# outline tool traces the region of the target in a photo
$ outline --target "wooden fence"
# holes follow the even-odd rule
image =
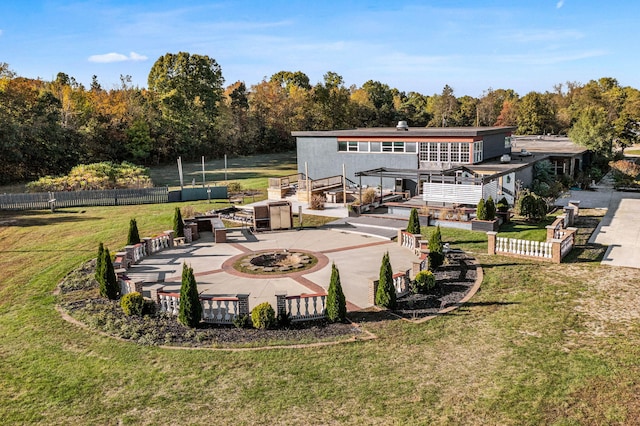
[[[164,203],[168,203],[168,190],[165,186],[156,188],[124,189],[89,191],[71,191],[40,193],[6,194],[0,194],[0,210],[33,210],[53,208],[62,208],[91,206],[130,205]]]

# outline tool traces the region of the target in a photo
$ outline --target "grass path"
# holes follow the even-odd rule
[[[53,290],[65,273],[94,255],[99,240],[113,250],[124,245],[129,219],[135,216],[141,234],[146,235],[169,228],[174,205],[141,206],[86,208],[55,213],[42,212],[11,215],[13,225],[0,227],[0,363],[0,417],[4,424],[40,423],[45,424],[257,424],[628,424],[640,418],[640,408],[636,396],[640,387],[639,302],[640,270],[603,267],[593,260],[594,248],[581,247],[570,263],[559,265],[519,261],[504,257],[484,255],[486,248],[478,233],[443,230],[444,240],[476,252],[486,274],[482,289],[464,308],[421,325],[400,321],[362,322],[380,338],[372,341],[326,347],[247,352],[184,351],[142,346],[105,337],[65,322],[56,311]]]

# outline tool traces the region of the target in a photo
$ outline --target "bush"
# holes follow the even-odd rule
[[[314,210],[324,210],[325,205],[325,198],[321,195],[317,194],[313,194],[311,197],[309,204],[309,209]]]
[[[486,220],[490,221],[495,219],[496,213],[496,208],[492,197],[490,195],[485,204],[486,217],[485,221]]]
[[[412,208],[410,214],[409,220],[406,232],[413,234],[420,234],[421,232],[418,212],[416,208]]]
[[[476,215],[476,219],[481,220],[486,220],[487,214],[484,198],[481,198],[478,203],[477,206]]]
[[[113,266],[109,250],[105,248],[102,254],[102,262],[100,271],[101,275],[99,281],[98,279],[100,295],[114,301],[118,298],[120,290]]]
[[[525,217],[531,221],[540,221],[546,217],[547,210],[547,206],[545,200],[534,193],[526,192],[519,200],[519,214]]]
[[[437,226],[435,231],[431,234],[428,245],[429,253],[429,269],[433,271],[442,265],[444,261],[444,255],[443,246],[440,228],[441,227]]]
[[[368,188],[363,192],[362,197],[361,204],[370,204],[374,202],[376,198],[377,194],[377,192],[375,188]]]
[[[120,305],[125,315],[130,316],[140,316],[143,314],[144,306],[144,300],[142,296],[139,292],[131,292],[123,296],[120,301]]]
[[[232,322],[235,327],[244,329],[252,327],[250,315],[243,314],[235,317]]]
[[[251,319],[254,327],[258,329],[264,329],[273,328],[276,324],[276,319],[275,312],[273,308],[269,302],[263,302],[254,308],[251,313]]]
[[[155,315],[157,310],[157,306],[155,302],[151,300],[145,299],[143,301],[143,309],[142,314],[146,316],[153,316]]]
[[[140,238],[138,230],[137,225],[136,219],[131,219],[130,222],[127,241],[127,245],[132,245],[139,244],[140,242]]]
[[[228,182],[227,185],[227,190],[229,194],[234,194],[242,192],[242,187],[240,183],[238,182]]]
[[[202,318],[202,306],[200,302],[197,288],[197,284],[193,273],[193,269],[184,263],[183,265],[182,280],[180,292],[180,301],[178,317],[178,322],[188,327],[195,328],[200,322]]]
[[[424,270],[419,272],[416,276],[414,280],[411,284],[411,290],[414,294],[421,293],[425,293],[434,288],[436,283],[435,277],[432,271]]]
[[[332,270],[328,292],[326,306],[326,312],[328,320],[332,322],[345,321],[346,317],[346,300],[341,285],[339,271],[335,264],[332,264]]]
[[[499,212],[507,212],[509,209],[509,204],[506,198],[507,197],[502,197],[498,202],[496,205],[496,210]]]
[[[383,257],[383,258],[380,270],[378,285],[375,296],[375,304],[378,306],[390,309],[394,309],[396,305],[396,295],[395,288],[393,284],[393,275],[390,263],[389,254],[387,251]]]
[[[175,207],[173,222],[173,226],[174,234],[175,237],[184,237],[184,221],[183,223],[181,212],[179,207]]]
[[[279,312],[277,317],[276,320],[278,327],[285,328],[290,326],[292,321],[291,322],[291,317],[290,313],[287,313],[285,308]]]

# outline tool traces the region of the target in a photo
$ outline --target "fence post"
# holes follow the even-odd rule
[[[168,230],[163,232],[169,237],[169,248],[173,248],[174,246],[174,235],[175,231],[173,230]]]
[[[160,301],[158,293],[159,292],[163,290],[165,286],[161,284],[154,284],[152,285],[147,287],[149,291],[150,296],[148,297],[157,304],[161,303],[160,302]]]
[[[492,255],[496,254],[496,246],[497,232],[493,231],[489,231],[487,232],[488,242],[488,254],[492,254]]]
[[[250,314],[249,303],[249,294],[237,294],[236,297],[238,300],[238,315],[248,315]]]
[[[276,315],[280,315],[281,313],[286,312],[286,293],[277,293],[275,294],[276,298]]]

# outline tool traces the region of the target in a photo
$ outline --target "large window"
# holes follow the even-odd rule
[[[459,163],[468,164],[470,161],[470,144],[462,142],[421,142],[419,145],[419,161],[439,163]]]
[[[338,151],[343,152],[380,153],[378,152],[391,153],[411,153],[415,154],[417,151],[417,142],[389,141],[381,142],[367,141],[338,141]]]
[[[478,142],[474,142],[473,153],[474,160],[473,163],[477,163],[482,162],[483,158],[483,142],[481,141],[476,141]]]

